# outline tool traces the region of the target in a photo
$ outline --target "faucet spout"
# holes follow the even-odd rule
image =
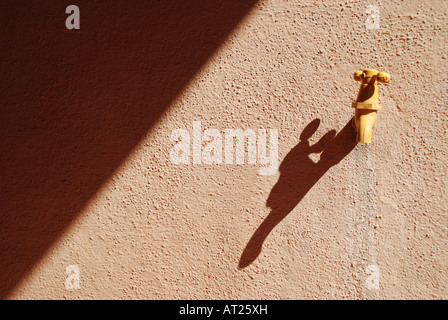
[[[370,143],[372,135],[373,128],[376,121],[377,115],[377,110],[361,109],[356,109],[355,112],[354,122],[355,128],[357,132],[357,136],[356,141],[362,143]]]
[[[359,70],[354,72],[354,79],[357,81],[361,81],[361,84],[356,101],[351,104],[355,108],[354,125],[357,132],[357,142],[366,143],[371,143],[372,132],[377,116],[377,111],[381,109],[381,105],[378,99],[378,94],[377,83],[380,82],[386,83],[390,81],[390,75],[385,72],[378,72],[380,71],[365,69],[367,70]]]

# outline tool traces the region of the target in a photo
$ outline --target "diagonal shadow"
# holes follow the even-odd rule
[[[335,130],[328,131],[315,145],[310,145],[308,140],[315,132],[320,124],[320,119],[315,119],[307,125],[301,134],[299,144],[294,147],[285,157],[279,167],[280,175],[279,179],[271,191],[267,200],[267,207],[272,208],[269,214],[257,229],[250,239],[243,252],[239,262],[239,268],[244,268],[251,264],[258,256],[261,251],[263,243],[269,234],[300,202],[308,192],[331,167],[337,164],[347,155],[351,152],[356,145],[355,134],[351,119],[337,135]],[[315,163],[308,156],[313,153],[321,153],[319,162]]]
[[[14,0],[5,0],[0,3],[0,31],[3,49],[0,53],[0,67],[2,71],[0,131],[0,299],[5,299],[11,291],[71,223],[103,184],[107,180],[163,113],[257,1],[208,0],[158,1],[77,1],[81,14],[81,30],[66,30],[65,25],[67,3],[47,0],[24,4]]]

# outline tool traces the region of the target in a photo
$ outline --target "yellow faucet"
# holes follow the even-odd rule
[[[377,83],[380,82],[386,83],[390,81],[390,75],[385,72],[381,72],[374,70],[357,70],[354,74],[354,80],[362,82],[359,91],[356,101],[351,104],[355,108],[354,125],[357,132],[357,142],[366,143],[371,143],[372,130],[376,121],[377,111],[381,109],[381,105],[378,100],[378,96]]]

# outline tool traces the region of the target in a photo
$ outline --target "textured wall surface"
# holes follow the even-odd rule
[[[2,73],[0,131],[0,297],[4,299],[448,299],[448,205],[447,188],[448,122],[447,31],[448,5],[446,1],[301,0],[289,1],[73,1],[80,9],[80,30],[66,29],[66,3],[42,1],[25,4],[10,0],[0,2],[1,66]],[[185,129],[192,135],[194,122],[201,122],[201,130],[215,129],[224,135],[226,129],[278,129],[279,171],[272,175],[259,175],[260,163],[228,164],[175,164],[170,157],[173,130]],[[353,79],[353,71],[366,68],[389,72],[392,82],[377,85],[383,109],[379,112],[371,144],[356,144],[350,121],[354,112],[350,106],[360,87]],[[379,28],[369,28],[369,5],[379,8]],[[69,265],[79,269],[79,286],[73,280]]]

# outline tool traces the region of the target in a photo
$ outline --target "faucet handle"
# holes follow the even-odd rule
[[[365,75],[365,74],[362,70],[358,70],[354,72],[354,80],[357,81],[362,81],[364,79]]]
[[[376,76],[376,80],[379,82],[385,83],[389,82],[391,78],[389,74],[385,72],[380,72],[373,70],[358,70],[354,72],[354,80],[358,81],[362,81],[367,77],[366,81],[370,81],[370,79]]]
[[[387,83],[389,82],[391,78],[389,74],[385,72],[379,72],[377,76],[378,82]]]

